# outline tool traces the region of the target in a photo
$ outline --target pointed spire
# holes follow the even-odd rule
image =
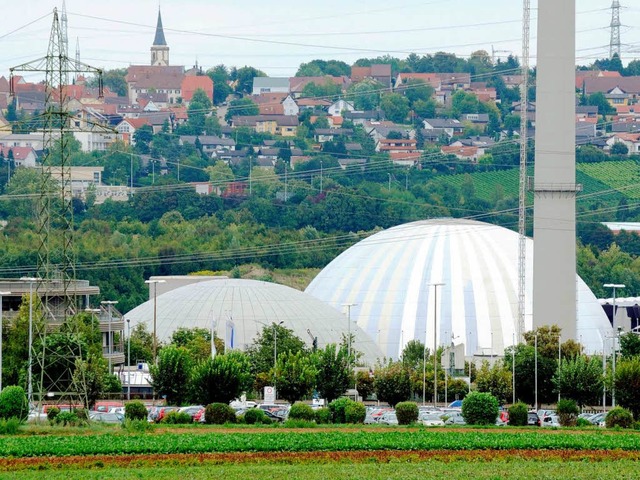
[[[157,24],[155,36],[153,44],[155,46],[165,46],[167,45],[164,34],[162,22],[160,9],[159,8],[158,15]]]

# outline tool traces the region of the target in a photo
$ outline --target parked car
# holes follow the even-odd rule
[[[390,425],[398,425],[398,422],[397,417],[395,411],[391,412],[387,412],[383,414],[378,422],[379,424]]]
[[[446,414],[445,426],[446,425],[466,425],[466,421],[464,419],[461,412],[451,412]]]
[[[606,412],[601,412],[593,415],[587,418],[588,421],[594,425],[602,426],[606,426],[605,425]]]
[[[186,413],[191,416],[192,420],[195,420],[195,416],[198,412],[204,408],[202,405],[194,405],[192,406],[188,406],[179,408],[178,411],[184,413]]]
[[[426,426],[444,426],[445,424],[441,417],[441,413],[431,412],[426,412],[419,415],[418,421]]]
[[[94,422],[106,423],[117,424],[124,422],[124,415],[119,413],[97,412],[93,412],[89,415],[89,419]]]
[[[527,423],[528,426],[541,426],[541,421],[536,411],[530,411],[532,412],[528,412],[528,416]]]
[[[554,415],[548,415],[543,419],[542,426],[545,427],[559,427],[561,426],[559,422],[558,416]]]

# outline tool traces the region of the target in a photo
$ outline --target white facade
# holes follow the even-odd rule
[[[451,344],[464,345],[465,357],[499,355],[514,342],[517,327],[518,309],[518,234],[502,227],[476,221],[453,219],[436,219],[401,225],[378,233],[349,248],[323,269],[307,288],[305,292],[344,312],[343,305],[351,304],[351,318],[375,341],[387,357],[398,358],[406,344],[413,339],[419,340],[432,350],[435,334],[437,345]],[[581,279],[574,277],[573,286],[578,288],[578,314],[577,331],[587,352],[601,351],[603,341],[612,329],[598,301]],[[533,240],[527,241],[527,277],[525,329],[533,329],[532,312]],[[437,302],[434,284],[443,283],[437,289]],[[558,323],[551,316],[547,324]]]
[[[349,102],[342,99],[340,99],[335,102],[328,108],[328,112],[330,116],[341,116],[343,111],[353,112],[355,109],[352,103]]]

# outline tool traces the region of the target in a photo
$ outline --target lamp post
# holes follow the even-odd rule
[[[348,350],[348,369],[350,373],[351,371],[351,309],[352,307],[358,305],[354,303],[350,303],[348,304],[343,304],[343,306],[347,308],[348,328],[348,340],[347,344]]]
[[[274,338],[274,400],[278,399],[277,398],[277,391],[276,387],[277,383],[277,327],[282,325],[285,322],[281,321],[278,323],[273,322]]]
[[[516,347],[515,336],[515,331],[512,335],[512,344],[513,342],[512,349],[512,404],[516,404],[516,399],[515,378],[515,351]]]
[[[33,283],[41,279],[34,277],[22,277],[20,280],[29,282],[29,321],[28,344],[28,388],[27,388],[29,408],[31,408],[33,398],[32,367],[33,325]]]
[[[108,310],[108,329],[107,346],[108,362],[109,374],[113,373],[112,372],[112,333],[111,329],[112,317],[112,305],[118,304],[118,301],[110,300],[105,300],[100,303],[107,306]]]
[[[613,370],[612,393],[612,407],[616,407],[615,392],[615,382],[616,366],[617,348],[617,344],[619,344],[619,339],[622,328],[621,326],[617,326],[617,336],[614,332],[613,341]]]
[[[128,338],[127,347],[127,400],[130,400],[130,396],[131,390],[130,386],[131,378],[130,376],[131,372],[130,344],[131,337],[130,334],[130,319],[128,318],[126,319],[127,325],[127,334]]]
[[[434,407],[437,407],[437,288],[444,285],[444,283],[434,283],[430,285],[434,287],[434,346],[433,350],[434,362]]]
[[[157,283],[165,283],[165,280],[157,279],[149,279],[144,282],[148,284],[153,284],[154,288],[153,299],[154,297],[153,316],[153,350],[152,354],[153,358],[153,364],[157,366]]]
[[[561,336],[562,335],[558,334],[558,376],[559,378],[561,363]],[[561,393],[559,388],[558,390],[558,401],[562,400],[561,399]]]
[[[426,346],[427,340],[427,336],[426,323],[425,326],[425,339],[423,347],[423,384],[422,401],[423,407],[426,403],[426,352],[427,348]]]
[[[536,332],[534,342],[534,359],[535,364],[534,383],[534,397],[535,399],[534,404],[534,408],[537,412],[538,408],[538,373],[537,350],[537,345],[538,335]]]
[[[324,161],[320,160],[320,193],[323,193],[323,162]]]
[[[616,289],[620,289],[625,288],[624,284],[607,283],[602,286],[605,288],[612,288],[612,327],[616,329]],[[614,332],[613,339],[613,373],[615,376],[616,362],[616,336]],[[615,407],[615,387],[612,383],[612,390],[611,394],[612,398],[612,407]]]
[[[0,292],[0,392],[2,389],[2,349],[3,319],[3,315],[2,311],[3,305],[3,296],[9,295],[12,293],[8,291]]]

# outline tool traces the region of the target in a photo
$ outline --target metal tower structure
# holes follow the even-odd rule
[[[610,26],[611,27],[610,50],[610,60],[616,53],[620,58],[621,52],[621,40],[620,29],[621,25],[620,16],[620,5],[619,0],[614,0],[611,7],[612,13],[612,18]]]
[[[525,331],[526,289],[526,199],[527,189],[528,121],[529,55],[530,31],[530,0],[523,0],[522,41],[522,53],[521,66],[522,72],[521,95],[520,148],[519,203],[519,230],[518,297],[518,315],[516,333],[518,343],[523,341],[523,335]]]
[[[14,95],[14,72],[45,72],[45,108],[42,115],[44,155],[42,162],[42,172],[37,213],[37,232],[39,236],[36,294],[42,303],[36,323],[43,351],[34,353],[35,362],[40,370],[40,398],[43,390],[67,393],[70,368],[78,354],[74,347],[68,352],[47,352],[46,334],[55,325],[64,324],[70,316],[76,313],[77,306],[75,286],[75,258],[73,244],[73,219],[71,177],[71,167],[69,159],[69,122],[71,115],[68,110],[69,73],[90,73],[98,76],[99,96],[102,97],[102,71],[88,65],[69,59],[65,47],[66,36],[62,29],[57,9],[54,8],[49,44],[46,56],[10,69],[10,93]],[[44,371],[52,365],[58,365],[51,377]],[[66,362],[67,368],[59,368]]]
[[[65,0],[63,0],[62,5],[62,9],[60,21],[61,41],[60,51],[67,57],[69,53],[68,42],[68,22],[67,17]]]

